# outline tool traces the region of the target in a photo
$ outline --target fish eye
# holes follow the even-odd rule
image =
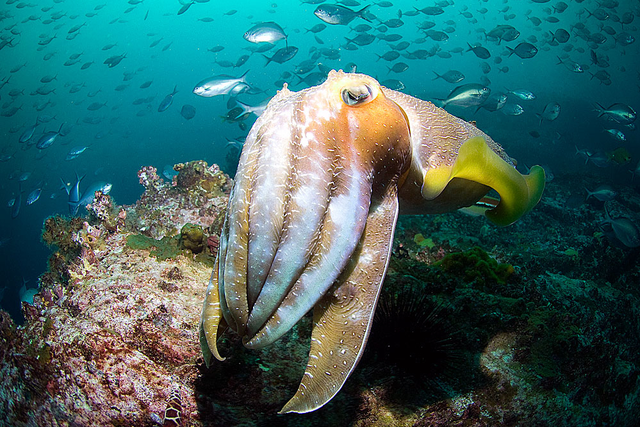
[[[370,87],[366,84],[362,84],[362,85],[347,87],[342,90],[341,95],[342,99],[345,104],[350,106],[359,105],[367,102],[373,100],[373,93]]]

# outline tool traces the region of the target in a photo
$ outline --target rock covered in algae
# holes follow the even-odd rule
[[[179,403],[182,425],[200,425],[193,385],[197,378],[200,355],[198,328],[203,291],[209,279],[212,262],[202,263],[182,250],[168,251],[154,239],[145,235],[145,224],[155,223],[166,239],[180,241],[180,234],[171,235],[170,230],[181,223],[190,224],[187,228],[188,249],[196,249],[198,237],[202,253],[206,239],[217,239],[217,233],[209,228],[223,216],[231,180],[215,166],[209,167],[203,162],[194,162],[200,172],[199,181],[190,182],[195,188],[175,186],[160,181],[151,168],[144,167],[138,175],[148,187],[136,206],[117,207],[108,196],[101,194],[88,209],[88,218],[51,217],[44,222],[43,239],[55,252],[49,262],[50,271],[40,277],[40,291],[34,299],[34,305],[23,303],[24,325],[16,326],[5,312],[0,312],[0,334],[2,341],[0,356],[0,411],[8,425],[78,425],[161,425],[167,408]],[[207,252],[206,256],[212,261],[216,253]],[[188,163],[182,170],[191,170]]]
[[[205,161],[192,161],[192,162],[176,164],[174,168],[178,173],[171,182],[166,182],[155,173],[155,169],[143,168],[139,173],[141,183],[146,190],[134,206],[128,213],[128,218],[131,222],[135,222],[135,227],[144,234],[155,239],[160,239],[167,235],[172,236],[178,234],[182,227],[189,223],[210,229],[217,234],[222,226],[227,197],[232,185],[232,181],[216,164],[209,166]]]

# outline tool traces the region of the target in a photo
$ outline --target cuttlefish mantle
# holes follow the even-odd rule
[[[501,147],[479,129],[428,102],[382,87],[370,76],[332,71],[324,84],[294,93],[285,86],[272,100],[251,129],[242,152],[220,240],[219,251],[204,301],[201,323],[201,344],[207,365],[213,357],[224,361],[216,346],[221,327],[228,326],[240,335],[246,348],[261,348],[275,341],[292,328],[309,310],[313,309],[313,326],[308,365],[297,392],[280,412],[310,412],[322,407],[338,393],[362,356],[389,259],[398,212],[413,214],[446,212],[472,205],[493,189],[500,195],[500,203],[485,216],[498,225],[508,225],[537,205],[544,187],[544,171],[535,165],[528,176],[521,175]]]

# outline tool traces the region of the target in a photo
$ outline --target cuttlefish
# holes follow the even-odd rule
[[[251,129],[242,151],[220,240],[220,246],[203,305],[200,340],[207,366],[213,357],[224,361],[217,348],[217,339],[227,326],[240,335],[246,348],[259,349],[274,342],[293,327],[309,310],[313,309],[313,326],[308,365],[296,393],[280,411],[306,413],[322,407],[338,393],[362,356],[389,261],[398,213],[419,214],[448,212],[475,204],[492,189],[500,195],[498,205],[484,213],[488,219],[499,225],[509,225],[537,205],[545,185],[543,168],[534,166],[528,175],[521,175],[502,148],[478,128],[425,101],[383,87],[374,79],[365,75],[331,71],[325,83],[294,93],[284,86],[272,100]]]

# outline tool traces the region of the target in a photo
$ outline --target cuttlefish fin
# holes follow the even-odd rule
[[[458,151],[458,156],[452,166],[445,166],[429,169],[424,175],[422,194],[425,199],[431,200],[437,197],[452,179],[457,178],[467,179],[487,186],[495,190],[500,196],[500,201],[496,207],[485,212],[487,218],[498,225],[505,226],[511,224],[534,207],[541,198],[545,182],[544,170],[539,166],[533,166],[528,175],[522,175],[511,165],[504,160],[489,147],[484,138],[480,137],[475,137],[463,142]]]
[[[349,264],[331,289],[314,307],[311,346],[307,368],[296,393],[285,405],[279,413],[297,412],[304,413],[313,411],[323,406],[336,395],[354,369],[361,357],[369,334],[382,283],[387,269],[398,212],[397,186],[393,184],[388,186],[381,200],[372,202],[363,234],[356,250]]]
[[[217,256],[206,294],[201,317],[200,330],[200,345],[207,368],[210,366],[212,356],[221,361],[226,359],[220,355],[217,346],[217,340],[225,326],[222,310],[220,304],[220,300],[218,283],[219,269],[219,256]]]

